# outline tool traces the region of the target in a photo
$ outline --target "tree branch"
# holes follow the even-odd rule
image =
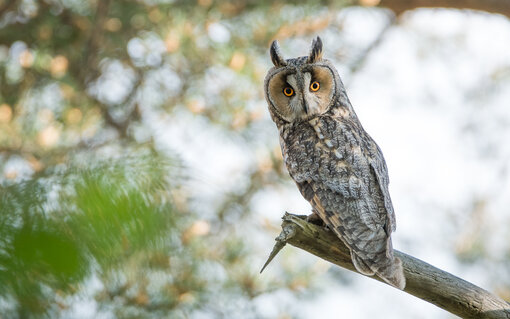
[[[395,250],[395,255],[402,260],[406,282],[405,292],[431,303],[451,313],[464,318],[488,319],[495,318],[510,319],[510,304],[498,297],[475,285],[413,257]],[[339,266],[356,272],[355,267],[352,263],[349,250],[336,235],[322,227],[307,222],[303,217],[286,213],[283,217],[282,232],[276,239],[277,243],[271,255],[270,260],[287,243],[304,250]],[[384,282],[378,277],[371,278]]]
[[[459,9],[467,9],[483,11],[491,13],[498,13],[510,17],[510,5],[508,0],[381,0],[378,5],[384,7],[391,9],[397,16],[405,11],[411,10],[422,7],[429,8],[437,7]],[[356,2],[363,4],[362,0]]]

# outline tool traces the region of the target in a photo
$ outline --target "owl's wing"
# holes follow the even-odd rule
[[[375,149],[370,159],[370,164],[372,168],[374,174],[378,182],[380,190],[381,190],[387,215],[387,229],[388,235],[396,230],[396,220],[394,211],[391,199],[388,188],[389,180],[388,172],[385,160],[380,149],[376,143],[373,140],[372,142]]]

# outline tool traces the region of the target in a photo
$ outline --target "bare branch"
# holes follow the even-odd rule
[[[510,319],[510,304],[498,297],[475,285],[413,257],[395,250],[395,255],[402,260],[407,284],[404,291],[433,304],[451,313],[464,318],[490,319],[495,318]],[[352,264],[349,250],[335,234],[321,227],[306,221],[303,217],[286,213],[283,217],[282,232],[278,237],[276,245],[282,246],[287,243],[304,250],[339,266],[356,272],[354,265]],[[378,277],[370,277],[383,282]]]
[[[388,8],[395,12],[398,15],[406,11],[422,7],[433,8],[438,7],[460,9],[467,9],[483,11],[491,13],[498,13],[510,17],[510,5],[508,0],[380,0],[379,6]],[[359,3],[363,3],[363,1],[356,1]]]
[[[289,228],[285,229],[282,229],[282,231],[279,236],[274,240],[276,240],[276,244],[274,245],[273,249],[264,265],[261,270],[260,273],[264,272],[263,271],[276,256],[285,246],[287,242],[287,240],[295,235],[294,233],[295,229],[293,228]],[[286,232],[288,231],[292,232],[290,233]]]

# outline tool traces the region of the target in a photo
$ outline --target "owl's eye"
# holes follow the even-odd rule
[[[311,91],[315,92],[319,90],[320,86],[319,82],[315,81],[311,83],[310,88]]]
[[[283,90],[284,95],[288,97],[292,96],[294,94],[294,90],[290,87],[285,87]]]

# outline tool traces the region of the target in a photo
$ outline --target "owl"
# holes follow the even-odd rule
[[[390,234],[396,230],[395,216],[388,188],[389,179],[386,164],[381,150],[372,138],[364,130],[347,96],[346,91],[337,71],[330,61],[322,58],[322,40],[318,37],[313,40],[309,55],[290,59],[284,59],[277,41],[273,42],[270,49],[270,56],[274,66],[268,72],[265,79],[264,88],[270,114],[279,131],[282,154],[289,173],[304,198],[311,203],[312,213],[309,218],[318,218],[345,243],[349,249],[353,264],[360,273],[369,276],[377,275],[389,284],[400,289],[405,289],[405,279],[401,260],[394,256]]]

